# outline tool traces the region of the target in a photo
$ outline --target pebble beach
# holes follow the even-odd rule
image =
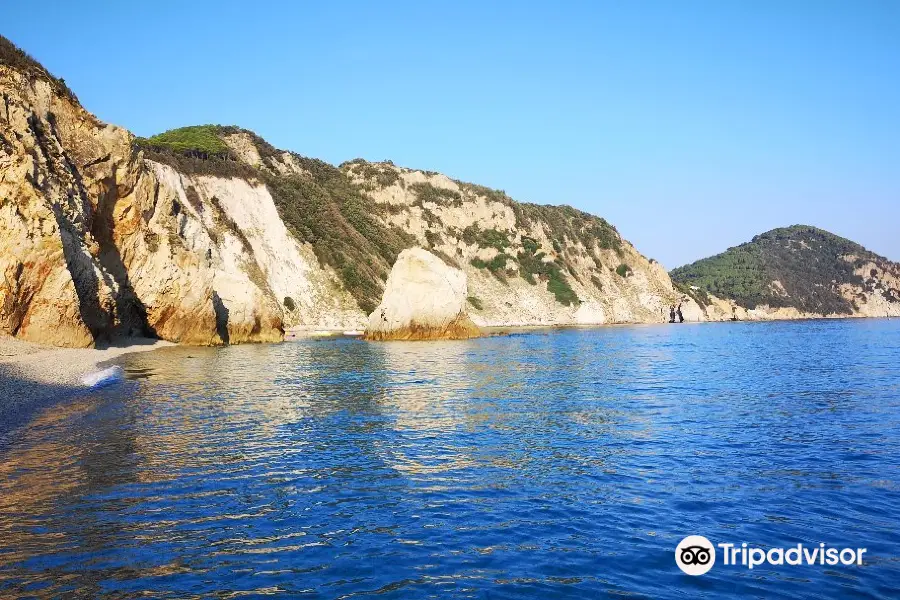
[[[174,344],[159,340],[132,338],[119,343],[114,342],[100,349],[91,348],[75,349],[50,347],[0,335],[0,419],[6,420],[23,408],[57,394],[76,390],[83,387],[82,378],[98,369],[100,364],[127,353],[149,351]]]

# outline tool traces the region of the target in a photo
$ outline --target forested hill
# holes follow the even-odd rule
[[[750,242],[729,249],[722,253],[673,270],[670,274],[675,284],[687,291],[692,285],[717,297],[734,300],[738,305],[752,309],[761,304],[773,307],[793,307],[805,313],[824,314],[852,314],[871,295],[880,295],[889,302],[900,301],[897,279],[900,274],[900,266],[852,241],[815,227],[804,225],[796,225],[769,231],[754,237]]]

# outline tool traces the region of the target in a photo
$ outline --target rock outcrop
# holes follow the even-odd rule
[[[466,313],[468,294],[466,275],[463,271],[445,264],[442,259],[421,248],[410,248],[401,252],[389,275],[382,302],[370,315],[365,337],[371,340],[409,340],[464,339],[480,336],[480,331]]]
[[[801,226],[770,232],[724,254],[672,271],[678,289],[662,265],[643,256],[605,219],[568,207],[519,203],[499,191],[429,172],[358,159],[336,166],[275,148],[251,132],[232,126],[192,126],[141,139],[86,112],[64,83],[0,35],[0,331],[26,340],[80,348],[115,335],[139,335],[198,345],[282,340],[285,327],[360,329],[368,322],[371,337],[469,337],[480,326],[594,324],[668,321],[668,305],[682,301],[686,320],[752,320],[830,316],[900,316],[900,266],[828,232]]]
[[[131,133],[100,122],[45,78],[32,78],[0,64],[0,231],[0,269],[3,285],[0,295],[0,329],[24,339],[64,346],[84,347],[114,335],[147,335],[190,344],[282,340],[282,310],[267,293],[265,280],[252,281],[259,268],[245,247],[242,233],[221,226],[215,232],[211,222],[217,218],[229,224],[228,216],[210,210],[205,222],[200,213],[212,206],[191,205],[180,174],[156,168],[133,150]]]

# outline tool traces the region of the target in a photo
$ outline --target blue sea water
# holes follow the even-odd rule
[[[357,340],[315,341],[216,349],[174,348],[122,358],[126,381],[97,391],[60,399],[0,437],[0,597],[133,597],[488,598],[748,598],[899,597],[900,585],[900,320],[824,320],[803,322],[641,326],[546,331],[461,342],[369,343]],[[825,544],[868,548],[863,566],[724,566],[720,555],[712,571],[697,578],[683,574],[674,563],[674,547],[688,534],[767,548]]]

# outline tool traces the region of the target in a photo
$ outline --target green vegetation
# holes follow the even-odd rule
[[[320,261],[335,268],[345,287],[354,297],[364,311],[371,312],[380,301],[383,288],[383,282],[400,251],[415,244],[415,237],[397,228],[385,226],[372,213],[372,203],[342,170],[319,160],[293,156],[310,176],[287,176],[265,175],[263,179],[272,194],[282,219],[296,237],[311,244]]]
[[[249,135],[261,157],[264,161],[277,154],[278,150],[253,132],[234,126],[210,125],[200,125],[175,129],[147,138],[135,138],[133,142],[134,150],[143,150],[145,158],[171,166],[182,173],[251,179],[259,176],[259,170],[239,160],[221,138],[224,136],[239,133]]]
[[[146,158],[170,165],[184,173],[255,179],[265,184],[272,195],[281,218],[292,233],[301,241],[310,243],[319,261],[334,268],[344,286],[353,296],[364,311],[371,312],[380,301],[384,282],[400,251],[415,244],[415,238],[400,229],[384,225],[376,215],[391,212],[392,207],[372,202],[344,171],[322,161],[292,154],[293,158],[308,175],[282,175],[273,169],[253,167],[239,160],[223,140],[223,136],[239,133],[249,135],[265,163],[280,152],[254,133],[232,126],[202,125],[176,129],[144,139],[135,139],[135,148],[144,151]],[[398,174],[386,165],[369,165],[374,169],[372,173],[380,185],[388,185]],[[221,226],[235,234],[247,246],[246,238],[234,224],[226,220],[213,197],[214,217]],[[188,188],[188,202],[201,206],[195,189]]]
[[[387,161],[380,163],[372,163],[360,158],[342,163],[338,168],[343,168],[349,165],[359,165],[355,171],[365,179],[371,181],[379,187],[388,187],[400,181],[400,176],[391,161]],[[373,184],[367,187],[375,187]]]
[[[622,253],[622,241],[616,229],[604,219],[566,205],[558,206],[527,204],[520,204],[517,212],[515,208],[518,228],[521,220],[526,225],[540,222],[544,224],[547,235],[562,247],[568,247],[575,243],[579,243],[590,252],[594,249],[611,250]]]
[[[557,301],[566,306],[579,303],[577,295],[568,283],[561,267],[565,266],[570,273],[574,270],[560,258],[550,262],[543,260],[547,255],[543,252],[539,252],[539,243],[535,240],[526,236],[521,239],[523,250],[514,257],[505,252],[512,244],[508,233],[494,229],[482,231],[476,224],[465,228],[460,235],[466,243],[477,245],[481,248],[494,248],[499,252],[490,262],[477,258],[469,262],[477,268],[486,268],[500,279],[505,280],[506,265],[509,260],[518,263],[518,271],[520,276],[531,284],[536,285],[539,280],[547,282],[549,291],[555,295]]]
[[[481,185],[454,180],[465,193],[471,196],[483,196],[490,202],[497,202],[510,206],[519,204],[507,195],[505,191],[501,190],[497,190]]]
[[[136,143],[143,147],[158,151],[170,151],[174,153],[205,159],[214,158],[231,158],[230,150],[220,137],[220,127],[215,125],[201,125],[170,130],[153,136],[149,138],[137,138]]]
[[[442,223],[442,222],[439,216],[431,210],[427,208],[422,208],[422,216],[426,223],[430,227],[439,227]]]
[[[19,72],[31,79],[39,79],[48,82],[56,93],[77,103],[77,97],[66,84],[64,79],[58,78],[53,75],[32,57],[4,36],[0,35],[0,65],[6,66]]]
[[[511,243],[508,233],[494,229],[482,230],[477,224],[466,227],[461,233],[461,237],[465,243],[472,245],[476,245],[481,248],[493,248],[501,252],[510,247]]]
[[[505,281],[505,274],[507,261],[513,257],[501,252],[496,255],[489,262],[479,258],[475,258],[471,259],[470,264],[476,268],[488,270],[499,279]]]
[[[519,275],[531,284],[536,285],[538,280],[547,281],[548,290],[555,295],[557,301],[566,306],[580,303],[577,295],[568,283],[559,263],[555,261],[549,262],[544,260],[547,254],[538,251],[538,243],[530,238],[522,237],[523,251],[518,253]]]
[[[483,310],[483,303],[478,297],[474,296],[468,296],[467,300],[470,305],[477,310]]]
[[[443,237],[439,232],[435,232],[430,230],[426,230],[424,235],[428,244],[430,248],[435,248],[443,243]]]
[[[304,171],[301,175],[282,175],[272,168],[271,158],[281,153],[252,132],[229,126],[205,125],[176,129],[144,139],[135,140],[135,148],[143,150],[147,158],[168,164],[182,172],[259,180],[267,186],[286,225],[298,239],[310,243],[321,262],[334,268],[347,289],[367,313],[377,306],[389,270],[401,250],[415,244],[415,238],[399,228],[385,225],[378,216],[403,213],[404,206],[373,202],[364,192],[404,182],[391,162],[371,163],[358,158],[337,168],[323,162],[291,154]],[[572,258],[591,258],[599,265],[598,251],[610,249],[622,254],[622,241],[616,230],[605,220],[567,206],[547,206],[517,203],[502,191],[459,182],[461,193],[424,182],[409,186],[416,198],[412,205],[422,207],[423,217],[430,229],[425,233],[427,245],[448,264],[458,266],[457,262],[437,249],[444,241],[440,231],[443,226],[440,216],[423,205],[460,207],[465,199],[479,195],[512,208],[518,228],[542,227],[556,254],[553,261],[547,260],[536,239],[523,237],[521,252],[513,252],[515,232],[493,229],[483,230],[474,225],[455,232],[468,244],[498,252],[491,260],[473,259],[471,265],[488,270],[501,281],[517,272],[506,265],[516,262],[519,275],[534,285],[543,280],[559,302],[567,306],[579,303],[567,277],[578,279]],[[235,132],[249,135],[263,158],[263,167],[251,167],[237,158],[222,138]],[[188,203],[203,210],[195,189],[188,190]],[[362,177],[366,182],[356,185],[349,173]],[[221,221],[224,228],[232,229],[231,224]]]
[[[673,281],[675,288],[683,294],[693,299],[699,306],[704,307],[709,306],[711,303],[708,293],[702,288],[695,289],[690,285],[683,282]]]
[[[525,236],[521,237],[521,241],[524,251],[532,255],[537,254],[539,249],[539,243],[535,240]]]
[[[730,249],[722,253],[673,270],[670,276],[682,291],[692,285],[720,297],[733,299],[741,305],[751,309],[763,303],[773,307],[794,307],[804,312],[823,314],[852,312],[853,304],[840,295],[841,284],[864,285],[864,280],[853,272],[869,260],[883,265],[887,260],[846,239],[811,226],[796,225],[789,227],[776,229],[754,237],[752,241]],[[780,282],[783,292],[773,285],[773,281]],[[853,255],[857,258],[851,261],[842,258]]]
[[[413,203],[414,206],[422,206],[425,201],[439,205],[448,205],[458,207],[462,205],[462,197],[458,192],[443,188],[438,187],[426,182],[421,182],[410,185],[410,189],[417,195],[417,199]]]
[[[620,277],[625,278],[633,271],[630,266],[624,263],[622,263],[616,268],[616,272]]]
[[[142,150],[145,158],[163,164],[169,165],[181,173],[189,175],[206,175],[222,177],[232,177],[250,180],[259,177],[258,170],[240,161],[230,158],[222,158],[214,157],[206,159],[177,153],[155,147],[144,145],[144,138],[136,138],[133,145],[135,150]]]
[[[565,260],[566,249],[573,249],[574,244],[580,244],[599,265],[599,260],[592,252],[599,250],[614,250],[619,256],[623,253],[622,240],[615,228],[604,219],[565,205],[559,206],[541,205],[515,202],[503,190],[496,190],[473,184],[458,182],[465,193],[483,196],[489,200],[509,206],[515,215],[517,229],[524,230],[538,224],[550,240],[557,259],[552,262],[546,262],[536,240],[526,237],[522,239],[523,251],[517,254],[520,275],[530,283],[536,284],[538,279],[547,281],[548,288],[562,305],[572,305],[581,302],[567,281],[563,268],[574,278],[574,266]],[[482,247],[494,247],[501,252],[510,246],[509,238],[494,235],[488,236],[476,229],[467,228],[463,232],[463,240],[470,244],[475,243]]]
[[[378,215],[401,213],[405,207],[373,203],[363,191],[404,182],[391,162],[371,163],[358,159],[348,163],[367,183],[359,187],[340,169],[320,161],[292,155],[309,175],[281,175],[272,167],[272,158],[281,153],[254,133],[236,127],[209,124],[174,129],[146,138],[136,138],[133,146],[151,160],[170,165],[182,173],[240,178],[262,182],[270,190],[283,221],[298,239],[310,243],[320,261],[334,268],[345,286],[367,312],[378,304],[387,274],[399,251],[416,243],[412,235],[382,223]],[[436,230],[442,225],[437,213],[423,208],[423,204],[457,207],[477,195],[509,207],[515,216],[516,228],[523,231],[534,226],[541,227],[557,255],[553,262],[545,261],[537,240],[522,238],[522,252],[513,252],[514,233],[493,229],[468,228],[459,234],[471,244],[496,250],[498,255],[488,261],[474,259],[471,264],[490,271],[501,280],[515,271],[505,269],[508,263],[517,262],[519,274],[531,283],[544,280],[559,302],[568,305],[579,302],[565,275],[575,277],[576,270],[567,253],[593,257],[597,262],[596,250],[612,250],[622,253],[622,241],[615,228],[603,219],[570,207],[515,203],[504,191],[458,181],[460,193],[425,182],[409,186],[416,195],[415,205],[422,206],[425,220]],[[4,37],[0,36],[0,64],[20,71],[27,76],[49,82],[58,93],[77,101],[63,80],[53,77],[46,69]],[[211,208],[203,203],[194,187],[187,186],[187,201],[198,213],[209,208],[218,226],[210,234],[220,236],[229,230],[249,250],[249,241],[212,198]],[[249,135],[264,162],[260,168],[243,163],[223,140],[224,136],[239,133]],[[438,231],[426,232],[427,243],[434,249],[443,242]],[[147,244],[158,248],[160,239],[150,236]],[[450,265],[456,262],[442,253],[438,254]]]
[[[548,283],[548,291],[554,294],[557,301],[566,306],[581,304],[578,297],[561,274],[558,271],[551,273]]]
[[[489,201],[503,204],[511,208],[516,220],[516,228],[522,230],[527,229],[534,224],[542,224],[548,237],[553,241],[555,251],[560,252],[562,248],[578,241],[589,251],[595,248],[622,252],[622,241],[616,229],[603,218],[584,212],[567,205],[558,206],[516,202],[502,190],[496,190],[483,186],[464,182],[456,181],[466,195],[473,196],[483,196]]]

